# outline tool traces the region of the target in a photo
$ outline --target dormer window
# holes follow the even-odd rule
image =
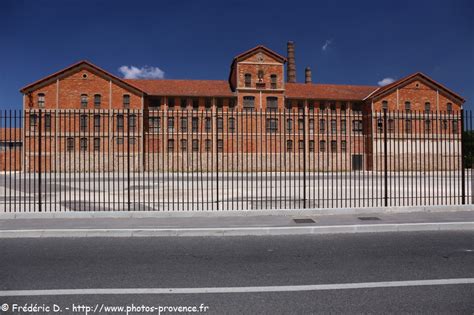
[[[38,96],[38,107],[43,108],[44,108],[45,104],[45,94],[43,93],[39,93]]]
[[[245,87],[251,87],[251,76],[252,78],[251,74],[247,73],[246,73],[244,77],[244,81]]]

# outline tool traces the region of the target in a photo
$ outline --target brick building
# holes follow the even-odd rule
[[[87,61],[82,61],[22,88],[25,118],[23,141],[23,166],[25,170],[36,170],[40,164],[47,170],[115,170],[126,163],[135,170],[165,170],[213,169],[217,166],[224,169],[257,170],[301,169],[302,165],[318,170],[379,169],[378,158],[384,151],[382,143],[384,118],[389,135],[388,154],[393,158],[393,169],[414,169],[420,154],[433,160],[440,154],[447,154],[448,162],[446,167],[433,162],[432,169],[439,169],[451,167],[459,160],[458,150],[461,128],[458,116],[464,102],[462,97],[421,73],[415,73],[383,87],[313,83],[310,68],[305,68],[305,83],[296,83],[295,45],[289,41],[287,58],[263,46],[258,46],[233,57],[228,80],[132,80],[119,78]],[[272,166],[259,164],[260,160],[271,160]],[[408,162],[399,166],[399,157]],[[388,118],[381,114],[387,108]]]

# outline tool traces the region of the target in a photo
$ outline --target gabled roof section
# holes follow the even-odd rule
[[[47,83],[72,71],[79,68],[86,68],[91,70],[103,76],[108,78],[117,83],[120,83],[126,87],[134,91],[142,93],[144,92],[140,88],[129,83],[122,79],[99,67],[86,60],[82,60],[48,76],[32,83],[24,87],[19,91],[24,94],[25,94],[37,87]]]
[[[235,56],[231,64],[230,69],[228,81],[230,86],[233,91],[235,90],[236,78],[236,74],[235,76],[236,71],[235,67],[236,63],[247,58],[248,57],[259,52],[263,52],[269,55],[282,63],[286,63],[287,58],[262,45],[259,45]]]
[[[242,60],[248,57],[249,56],[261,51],[264,52],[273,57],[279,61],[283,63],[287,61],[286,57],[285,57],[281,55],[262,45],[259,45],[246,51],[234,57],[233,62],[237,62]]]
[[[232,97],[233,94],[227,81],[221,80],[162,80],[164,79],[156,80],[130,79],[125,79],[124,81],[138,87],[139,88],[149,95],[164,96],[186,96],[219,97]]]
[[[447,94],[452,96],[457,99],[463,104],[466,100],[458,94],[452,91],[443,85],[437,82],[426,75],[420,72],[415,73],[410,75],[393,82],[392,83],[379,88],[375,91],[366,97],[366,99],[374,99],[382,96],[390,92],[395,89],[410,83],[416,79],[420,79],[425,81],[443,91]]]
[[[286,83],[286,92],[285,94],[287,98],[298,99],[310,99],[333,100],[360,101],[364,100],[368,95],[378,88],[375,86],[343,85],[329,84],[317,84],[295,83]]]

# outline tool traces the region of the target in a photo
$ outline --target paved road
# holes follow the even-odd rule
[[[59,305],[66,314],[71,312],[72,305],[110,305],[186,306],[203,304],[210,309],[204,314],[299,314],[337,312],[342,313],[455,313],[472,313],[474,309],[474,284],[463,284],[387,287],[387,282],[413,280],[474,278],[474,232],[419,232],[415,233],[349,235],[258,237],[210,237],[178,238],[24,239],[0,240],[0,289],[3,293],[12,290],[91,289],[71,295],[59,295],[43,296],[47,291],[40,291],[38,296],[26,296],[0,297],[0,303],[17,304]],[[201,293],[203,287],[223,288],[242,287],[259,292],[170,294],[93,294],[97,288],[193,288]],[[327,290],[290,291],[300,285],[340,284],[376,282],[379,288],[340,289],[345,285]],[[262,285],[281,289],[281,292],[262,292]]]

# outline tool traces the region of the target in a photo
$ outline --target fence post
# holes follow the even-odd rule
[[[42,111],[40,108],[39,113],[39,127],[38,148],[38,173],[39,171],[38,179],[39,183],[38,184],[38,200],[39,212],[43,211],[42,210],[42,195],[41,197],[42,191],[41,183],[42,175],[42,169],[41,165],[42,163],[41,159],[42,151]]]
[[[387,108],[383,108],[383,123],[384,143],[384,206],[388,208],[388,157],[387,150],[388,152],[387,135]]]
[[[132,210],[131,209],[130,196],[130,108],[127,108],[127,122],[126,126],[127,130],[127,195],[128,203],[127,201],[128,211]]]
[[[465,199],[466,194],[465,187],[465,162],[464,153],[465,149],[464,128],[464,111],[465,110],[461,109],[461,124],[460,122],[461,128],[461,156],[461,182],[462,180],[461,187],[462,203],[464,206],[466,197]]]
[[[306,106],[303,110],[303,207],[305,210],[307,206],[306,203],[306,114],[305,116]]]
[[[218,123],[219,117],[215,106],[213,106],[213,114],[215,123],[214,127],[216,131],[215,151],[215,155],[214,157],[216,161],[216,206],[218,211],[219,209],[219,132],[219,128]]]

